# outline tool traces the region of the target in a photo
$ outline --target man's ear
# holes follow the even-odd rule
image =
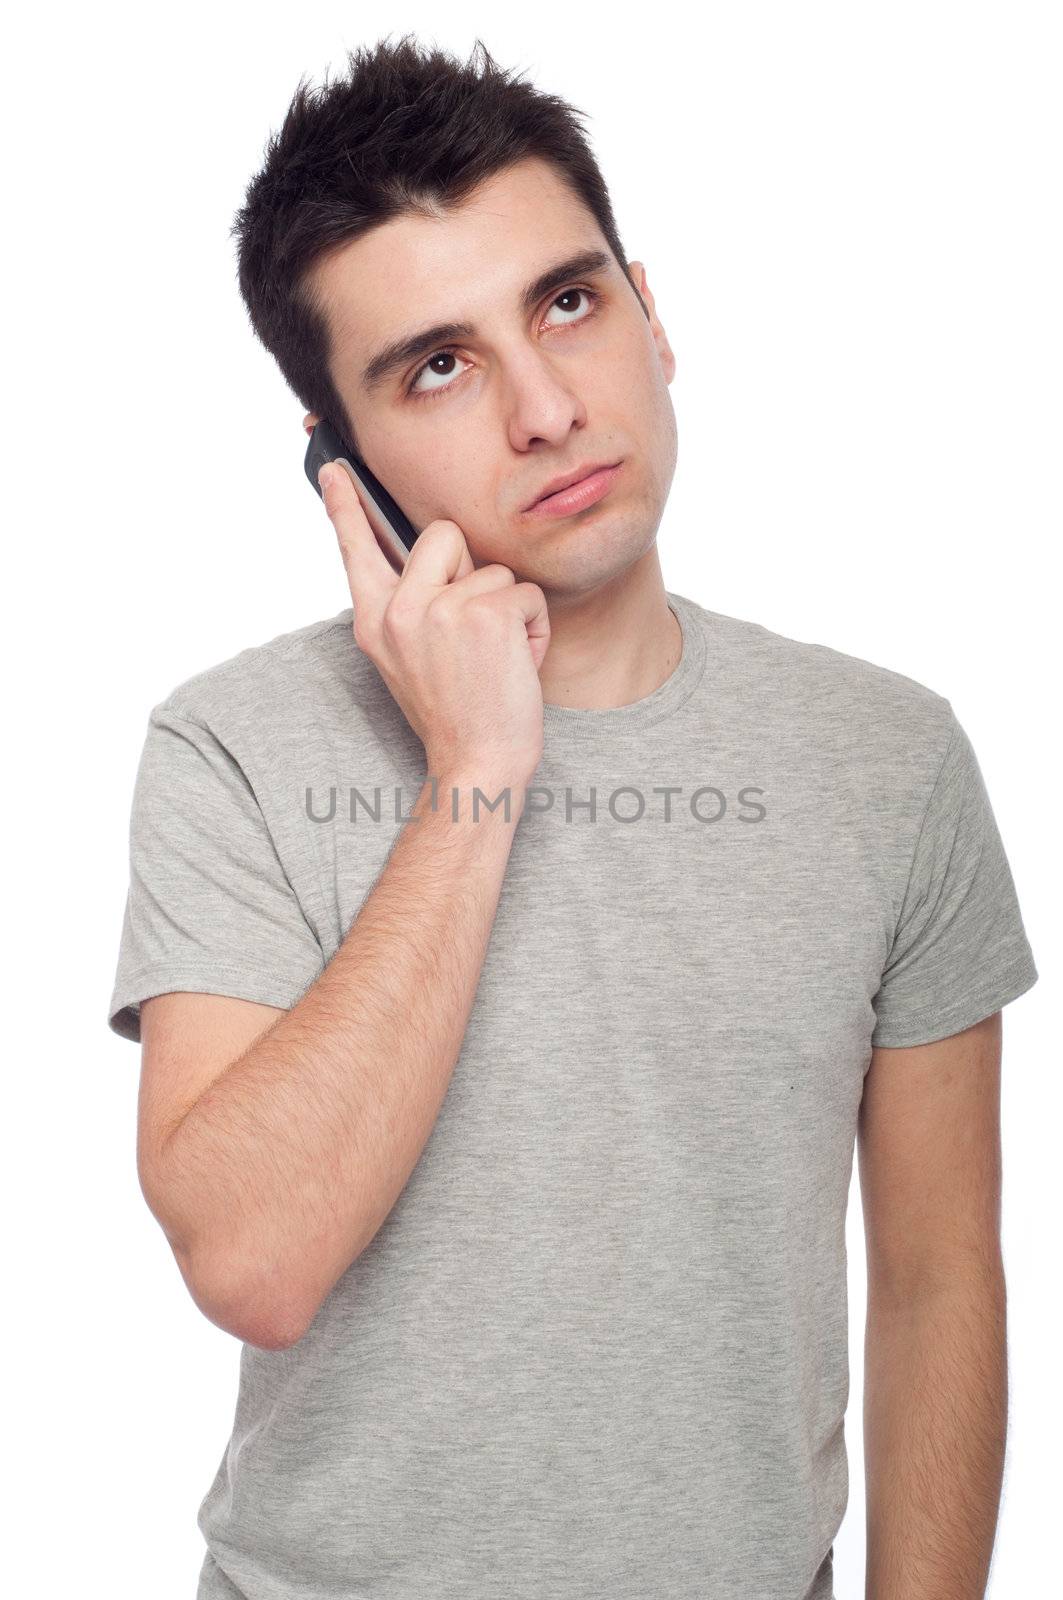
[[[647,281],[644,264],[639,261],[628,262],[628,269],[634,283],[645,305],[650,326],[666,380],[670,383],[675,373],[675,357],[668,341],[667,336],[657,314],[653,297]]]

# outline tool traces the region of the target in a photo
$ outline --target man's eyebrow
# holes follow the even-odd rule
[[[440,346],[462,338],[474,337],[476,329],[463,321],[435,325],[393,341],[380,349],[367,364],[362,375],[363,387],[371,391],[397,369]],[[606,251],[586,250],[550,266],[525,287],[520,298],[522,309],[527,312],[552,289],[561,287],[572,280],[600,273],[609,267],[613,259]]]

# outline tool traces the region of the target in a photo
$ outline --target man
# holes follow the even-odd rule
[[[255,326],[305,406],[304,428],[328,416],[422,531],[401,574],[378,545],[342,467],[324,490],[353,605],[195,674],[152,710],[133,802],[130,888],[109,1023],[143,1046],[137,1170],[197,1305],[245,1344],[233,1436],[200,1508],[203,1597],[310,1597],[827,1600],[847,1490],[845,1209],[858,1141],[869,1265],[866,1397],[868,1596],[881,1600],[981,1596],[992,1550],[1006,1430],[1005,1297],[998,1229],[1000,1009],[1037,979],[1011,876],[973,750],[947,699],[896,672],[711,611],[664,588],[655,542],[676,459],[671,352],[640,262],[626,263],[602,182],[571,109],[485,64],[481,73],[404,41],[352,56],[350,77],[315,95],[300,88],[239,217],[241,286]]]

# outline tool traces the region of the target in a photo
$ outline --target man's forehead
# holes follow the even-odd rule
[[[397,271],[413,277],[420,267],[426,278],[466,249],[482,252],[490,240],[494,257],[505,244],[513,255],[523,248],[530,252],[546,231],[544,220],[555,234],[585,234],[589,225],[597,237],[601,237],[589,208],[555,170],[540,159],[527,158],[489,176],[453,205],[414,196],[410,208],[375,224],[357,238],[329,250],[315,267],[314,276],[332,296],[349,288],[354,276],[385,283]]]

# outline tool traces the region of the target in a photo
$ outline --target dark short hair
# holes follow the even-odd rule
[[[329,418],[356,450],[353,425],[329,372],[329,322],[307,278],[321,256],[392,218],[408,213],[430,215],[461,202],[484,180],[522,159],[537,157],[549,163],[592,214],[648,318],[647,308],[630,277],[607,188],[579,121],[586,114],[500,68],[478,37],[467,64],[435,47],[423,48],[409,33],[393,44],[386,39],[347,53],[347,75],[316,90],[300,80],[279,131],[268,138],[262,169],[251,179],[231,230],[238,242],[238,281],[254,333],[276,360],[286,381],[307,411]]]

